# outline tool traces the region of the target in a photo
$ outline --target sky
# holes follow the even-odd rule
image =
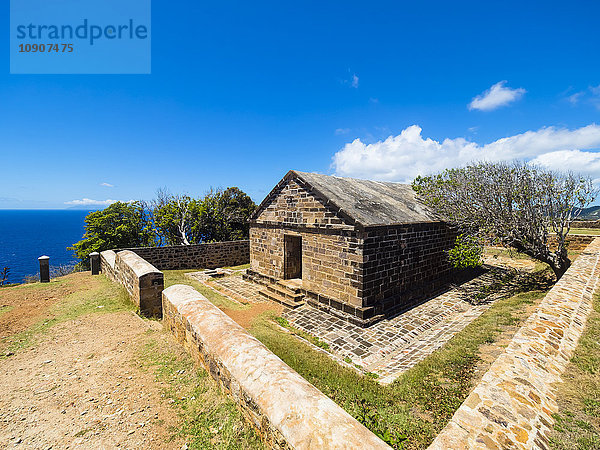
[[[152,69],[148,75],[10,75],[8,33],[0,33],[0,44],[5,56],[0,76],[0,209],[39,209],[105,205],[116,200],[152,199],[158,187],[199,197],[212,188],[239,186],[258,203],[290,169],[388,181],[408,182],[415,177],[480,160],[524,159],[552,169],[579,171],[600,181],[600,34],[597,27],[600,1],[461,2],[435,1],[261,1],[152,1]],[[4,3],[0,26],[9,28],[8,5]]]

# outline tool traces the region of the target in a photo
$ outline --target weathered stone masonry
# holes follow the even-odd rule
[[[366,325],[388,313],[392,313],[433,292],[445,282],[450,269],[446,251],[454,244],[455,233],[416,200],[410,186],[349,179],[290,171],[261,204],[251,220],[250,235],[250,276],[268,282],[289,278],[301,278],[305,298],[311,305],[328,310],[358,324]],[[289,243],[294,235],[301,239],[301,275],[297,277],[288,275],[290,254]]]
[[[151,264],[162,270],[213,268],[246,264],[249,262],[249,240],[206,243],[184,246],[148,247],[124,249],[132,251],[140,256]]]
[[[438,450],[474,448],[549,449],[548,435],[554,424],[552,414],[558,412],[554,389],[571,358],[584,329],[587,318],[592,309],[593,297],[599,286],[600,274],[600,238],[596,238],[579,256],[563,276],[547,294],[538,307],[512,339],[504,352],[492,365],[474,390],[456,412],[450,422],[438,436],[430,448]]]
[[[264,440],[270,447],[290,449],[351,449],[357,448],[390,449],[386,444],[288,366],[262,344],[190,286],[176,285],[166,289],[163,293],[164,324],[225,390],[229,393]]]
[[[162,302],[161,297],[164,286],[164,280],[163,273],[161,272],[142,258],[131,251],[121,251],[115,254],[115,251],[106,251],[100,253],[101,263],[101,270],[110,279],[119,283],[124,286],[133,302],[139,307],[141,313],[148,316],[154,316],[161,317],[162,313]]]

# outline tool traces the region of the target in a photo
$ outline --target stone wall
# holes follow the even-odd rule
[[[116,253],[112,250],[108,250],[100,253],[100,271],[104,274],[112,281],[117,281],[116,276],[116,266],[115,268],[116,260]]]
[[[233,398],[268,446],[276,448],[310,449],[323,448],[332,449],[353,448],[390,449],[387,445],[283,362],[262,344],[190,286],[174,285],[163,291],[164,324],[211,375]]]
[[[454,246],[456,232],[443,223],[426,223],[398,226],[380,227],[366,230],[363,234],[363,276],[364,284],[362,294],[364,307],[378,305],[376,313],[388,312],[406,306],[416,299],[422,299],[447,282],[452,269],[448,259],[448,250]]]
[[[249,244],[249,240],[241,240],[237,241],[232,241],[200,244],[185,246],[148,247],[142,248],[134,248],[126,249],[134,252],[156,267],[162,270],[188,269],[212,268],[241,265],[249,263],[250,259]]]
[[[595,236],[583,235],[578,235],[569,233],[566,238],[566,242],[568,250],[573,251],[580,251],[586,248],[595,238]],[[549,246],[553,251],[556,247],[556,237],[551,235],[549,238]],[[572,232],[576,234],[576,229]]]
[[[583,220],[579,221],[574,221],[570,224],[572,229],[581,228],[600,228],[600,220]]]
[[[553,384],[561,382],[561,376],[569,362],[584,329],[587,318],[592,309],[593,295],[598,288],[600,275],[600,237],[587,246],[564,275],[547,294],[538,307],[515,335],[503,353],[492,365],[474,390],[456,412],[449,423],[431,445],[429,449],[488,448],[512,448],[516,449],[549,448],[547,435],[555,423],[552,415],[558,411]]]
[[[291,179],[286,180],[265,199],[268,205],[253,222],[286,225],[290,225],[320,228],[333,228],[348,229],[350,224],[346,223],[346,219],[339,214],[339,212],[329,207],[326,200],[317,197],[305,187],[299,184],[300,180]]]
[[[251,269],[261,274],[280,279],[284,278],[284,235],[291,235],[300,236],[302,240],[302,271],[303,289],[320,294],[362,308],[362,300],[359,295],[362,257],[360,249],[360,244],[356,232],[337,230],[316,230],[303,227],[289,228],[253,225],[250,231],[251,253]]]
[[[101,262],[100,266],[101,272],[107,276],[111,281],[117,282],[123,285],[127,291],[131,299],[139,308],[141,313],[148,316],[162,317],[162,293],[164,286],[164,282],[163,273],[159,271],[152,265],[136,254],[130,251],[120,251],[117,253],[111,250],[101,252],[100,257]]]

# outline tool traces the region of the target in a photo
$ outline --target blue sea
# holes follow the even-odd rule
[[[38,257],[44,255],[50,256],[50,268],[64,265],[74,266],[77,261],[72,251],[66,249],[81,239],[84,233],[84,218],[90,211],[74,210],[0,210],[0,271],[5,267],[10,267],[8,282],[15,283],[22,282],[25,276],[38,274],[39,270]]]

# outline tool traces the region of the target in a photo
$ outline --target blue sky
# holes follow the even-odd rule
[[[289,169],[406,182],[416,175],[462,164],[474,159],[528,159],[551,168],[572,169],[600,179],[600,84],[599,32],[600,3],[593,1],[545,2],[399,2],[317,1],[289,2],[170,2],[152,1],[152,75],[9,75],[8,32],[0,36],[6,57],[0,75],[0,130],[1,142],[0,208],[65,208],[79,202],[152,198],[158,187],[200,196],[211,187],[239,186],[259,202]],[[2,26],[9,29],[8,12],[0,18]]]

